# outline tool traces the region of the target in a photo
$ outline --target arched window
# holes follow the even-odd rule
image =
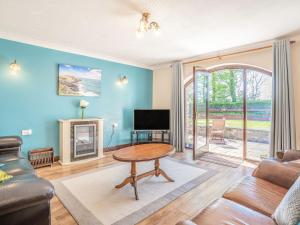
[[[207,96],[208,108],[206,117],[202,117],[196,121],[196,125],[199,129],[193,130],[193,109],[194,87],[192,79],[185,84],[185,142],[187,148],[192,148],[194,136],[198,144],[202,145],[200,142],[206,139],[206,146],[212,152],[237,157],[257,160],[269,156],[270,131],[271,123],[272,76],[271,72],[257,67],[242,65],[227,65],[209,69],[208,82],[207,81],[208,91]],[[204,132],[205,121],[207,121],[208,127],[207,132]],[[200,99],[202,94],[198,94]]]

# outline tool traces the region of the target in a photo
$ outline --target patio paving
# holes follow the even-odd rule
[[[229,139],[225,139],[225,144],[221,143],[218,143],[218,141],[210,141],[209,146],[209,152],[212,152],[229,156],[242,158],[243,156],[243,142],[239,140]],[[260,160],[263,158],[269,157],[269,144],[254,142],[247,142],[247,158],[250,159],[256,160]]]

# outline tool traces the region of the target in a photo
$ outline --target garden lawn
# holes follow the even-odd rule
[[[271,121],[262,121],[248,120],[247,123],[247,129],[262,130],[270,130],[271,126]],[[237,128],[243,128],[243,120],[226,120],[226,127]],[[201,119],[199,120],[198,121],[198,126],[205,126],[205,119]],[[210,126],[212,123],[212,119],[209,120]]]

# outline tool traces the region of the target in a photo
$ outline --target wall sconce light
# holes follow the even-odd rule
[[[128,80],[127,76],[123,75],[125,76],[122,76],[118,79],[117,84],[121,86],[121,85],[125,85],[128,84]]]
[[[10,70],[12,74],[17,74],[21,69],[20,65],[18,64],[17,63],[15,59],[10,65],[9,68],[10,66]]]

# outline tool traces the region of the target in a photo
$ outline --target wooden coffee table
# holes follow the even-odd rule
[[[138,145],[127,147],[120,150],[113,154],[113,159],[124,162],[131,162],[131,175],[118,185],[115,186],[115,188],[123,188],[126,184],[130,184],[133,186],[136,200],[139,200],[137,189],[137,181],[145,177],[154,175],[157,177],[161,175],[170,182],[174,182],[174,180],[169,177],[162,169],[160,169],[159,159],[168,156],[173,149],[172,145],[164,144],[142,144]],[[154,170],[137,175],[136,168],[136,162],[150,161],[154,159]]]

